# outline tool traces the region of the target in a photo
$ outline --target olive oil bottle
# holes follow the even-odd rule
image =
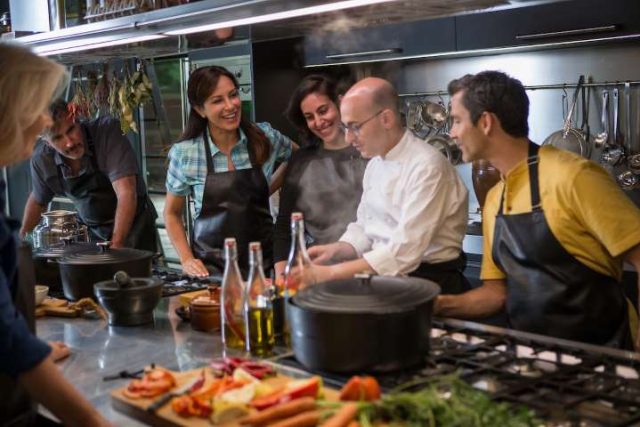
[[[246,340],[246,327],[245,308],[246,288],[239,269],[237,258],[237,246],[235,238],[227,238],[224,243],[225,255],[225,266],[220,297],[222,333],[222,341],[225,348],[241,350],[248,350],[248,346]]]
[[[252,355],[262,357],[271,355],[275,343],[274,330],[274,326],[273,299],[275,294],[273,286],[267,283],[264,274],[261,245],[260,242],[251,242],[249,245],[249,261],[250,269],[246,291],[245,304],[246,328],[246,340],[248,344],[248,348]]]
[[[277,284],[277,296],[274,301],[274,312],[275,318],[276,340],[279,344],[290,348],[290,326],[286,316],[286,310],[287,300],[293,296],[297,292],[307,286],[315,283],[311,267],[312,263],[308,254],[305,241],[304,220],[302,212],[293,212],[291,215],[291,245],[289,254],[283,277],[278,279]]]

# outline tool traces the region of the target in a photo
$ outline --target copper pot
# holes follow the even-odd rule
[[[486,160],[476,160],[472,162],[472,178],[473,188],[479,204],[479,211],[482,211],[488,191],[500,180],[500,172]]]

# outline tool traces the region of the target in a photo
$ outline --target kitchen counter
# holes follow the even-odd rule
[[[64,375],[116,426],[141,426],[142,424],[112,409],[109,392],[127,384],[130,379],[103,381],[103,377],[117,374],[122,371],[137,371],[152,362],[178,372],[206,366],[213,358],[222,356],[223,350],[219,333],[206,333],[193,331],[188,323],[181,321],[174,312],[180,303],[177,297],[162,299],[155,311],[155,323],[138,327],[111,327],[103,320],[57,318],[40,318],[37,323],[38,336],[45,340],[61,340],[72,348],[72,356],[58,364]],[[615,372],[615,384],[637,397],[634,387],[640,387],[640,354],[611,349],[485,325],[448,319],[435,319],[431,342],[433,363],[426,365],[426,377],[450,373],[446,367],[454,365],[464,369],[467,375],[479,375],[488,372],[499,374],[512,379],[504,385],[519,388],[521,383],[512,381],[514,374],[520,373],[521,367],[514,371],[510,364],[529,360],[526,369],[536,369],[539,363],[553,368],[538,380],[547,385],[552,384],[556,369],[559,374],[566,373],[572,381],[593,377],[590,381],[595,384],[611,380],[611,372]],[[563,395],[581,392],[588,393],[596,402],[612,393],[604,389],[602,396],[594,395],[588,384],[579,384],[572,392],[563,378],[558,387],[559,402],[552,402],[548,396],[527,401],[525,393],[518,402],[535,408],[538,403],[566,405]],[[397,374],[377,376],[385,391],[420,375],[423,368],[408,371],[409,379]],[[305,374],[291,353],[276,356],[275,360],[287,374],[294,376]],[[349,375],[324,375],[326,383],[339,388]],[[629,413],[619,412],[640,422],[640,413],[635,409]],[[522,370],[525,386],[533,380],[527,370]],[[573,362],[563,365],[565,358],[585,361],[580,367]],[[636,401],[634,396],[620,402],[635,407]],[[609,367],[601,371],[593,368],[599,364]]]
[[[122,371],[137,371],[152,362],[172,370],[182,371],[197,368],[208,364],[213,358],[222,356],[223,349],[219,333],[206,333],[192,330],[189,323],[184,322],[175,314],[175,310],[179,305],[178,298],[162,298],[154,313],[155,323],[136,327],[111,327],[105,320],[75,319],[47,317],[37,319],[37,334],[41,339],[49,341],[59,340],[65,342],[72,350],[71,356],[58,364],[63,373],[100,412],[117,426],[141,426],[142,424],[112,409],[110,399],[110,391],[126,385],[131,379],[122,379],[103,381],[103,377],[117,374]]]

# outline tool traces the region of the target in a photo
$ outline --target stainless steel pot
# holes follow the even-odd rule
[[[76,212],[61,210],[54,210],[42,214],[42,220],[35,228],[33,232],[33,239],[34,249],[46,249],[61,244],[66,240],[71,240],[77,242],[88,242],[88,230],[86,226],[78,222],[77,216]]]
[[[436,283],[422,279],[378,276],[320,283],[304,289],[287,301],[287,315],[290,327],[292,348],[297,360],[309,369],[333,372],[388,372],[422,364],[429,351],[429,340],[433,303],[440,290]]]
[[[146,278],[151,276],[153,252],[127,248],[112,249],[108,247],[109,242],[97,242],[90,251],[77,252],[61,257],[58,261],[63,290],[66,298],[72,300],[76,300],[87,297],[93,297],[93,284],[97,282],[111,279],[115,273],[122,270],[132,277]]]

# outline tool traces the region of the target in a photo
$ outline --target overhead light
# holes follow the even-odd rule
[[[59,54],[76,52],[107,47],[111,46],[115,46],[147,41],[168,37],[162,34],[148,34],[139,36],[113,40],[101,41],[89,43],[87,44],[77,45],[77,41],[48,45],[34,48],[34,52],[41,56],[46,56]]]
[[[208,31],[225,28],[261,23],[317,14],[352,8],[362,6],[368,6],[376,4],[391,2],[396,0],[345,0],[331,3],[280,12],[271,13],[215,23],[186,28],[175,30],[166,31],[162,34],[171,35],[181,35]]]

